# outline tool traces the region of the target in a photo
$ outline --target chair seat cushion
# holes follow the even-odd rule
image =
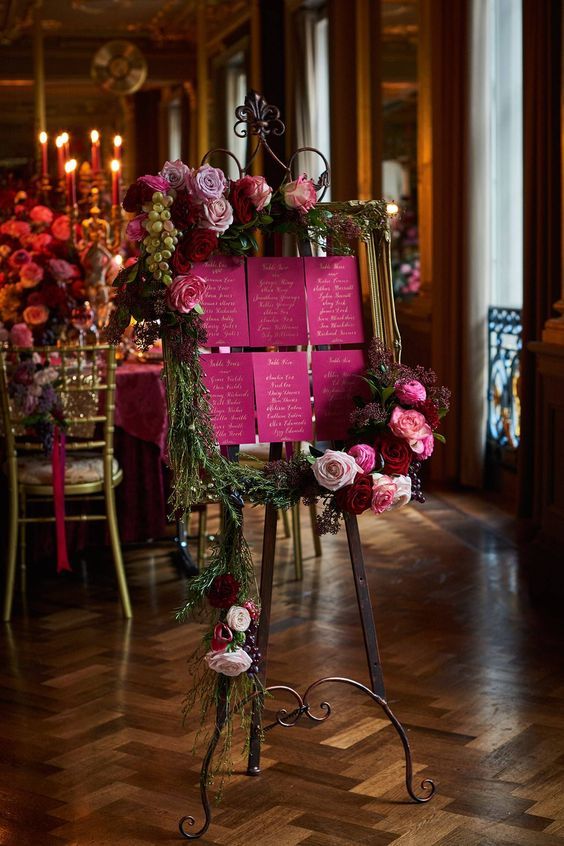
[[[71,485],[103,481],[104,476],[103,459],[99,454],[85,452],[81,455],[67,454],[65,465],[65,485]],[[18,474],[20,483],[31,485],[52,485],[52,468],[51,459],[43,456],[30,455],[18,457]],[[114,457],[112,469],[114,479],[119,472],[119,464]]]

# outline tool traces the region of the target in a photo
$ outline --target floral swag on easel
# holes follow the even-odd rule
[[[286,509],[300,502],[322,504],[317,531],[337,533],[343,513],[360,514],[370,509],[376,516],[413,500],[424,501],[419,476],[422,462],[431,456],[442,416],[448,411],[449,391],[437,385],[435,374],[421,367],[410,368],[395,361],[392,353],[376,338],[370,345],[366,377],[372,395],[369,401],[356,397],[349,434],[343,433],[346,449],[294,454],[293,458],[250,467],[226,459],[217,448],[198,349],[206,343],[201,304],[207,283],[191,271],[192,263],[206,261],[215,253],[241,257],[258,252],[257,232],[270,236],[292,233],[300,243],[330,244],[333,254],[353,254],[355,241],[368,239],[373,229],[387,226],[385,203],[373,203],[336,213],[318,204],[329,182],[328,166],[316,184],[304,174],[292,179],[293,156],[288,167],[269,148],[265,135],[277,131],[277,116],[261,123],[263,103],[257,99],[236,111],[241,122],[249,125],[238,133],[258,136],[250,162],[262,146],[285,168],[283,182],[274,191],[262,176],[251,176],[239,166],[240,179],[228,180],[222,170],[204,161],[196,170],[179,161],[167,162],[159,174],[142,176],[128,189],[122,206],[135,215],[128,225],[127,235],[140,243],[140,258],[120,273],[114,284],[117,289],[108,335],[117,344],[133,317],[135,339],[143,349],[162,336],[169,421],[168,454],[175,481],[170,505],[175,516],[185,517],[194,504],[218,500],[225,516],[223,531],[213,547],[209,565],[188,583],[186,603],[178,612],[178,620],[204,615],[210,624],[201,644],[192,657],[193,685],[184,705],[186,715],[198,703],[203,726],[220,700],[230,716],[239,711],[248,730],[248,719],[242,706],[260,687],[257,639],[260,610],[252,559],[242,528],[243,501]],[[216,772],[228,763],[233,721],[228,718]]]

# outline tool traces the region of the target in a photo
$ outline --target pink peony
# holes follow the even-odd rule
[[[173,162],[167,161],[160,172],[160,176],[167,180],[169,184],[173,189],[178,190],[185,187],[187,178],[190,172],[188,166],[178,159]]]
[[[10,329],[10,341],[14,347],[33,347],[33,336],[31,331],[25,323],[17,323]]]
[[[376,458],[376,456],[374,448],[366,444],[358,444],[353,446],[348,450],[348,454],[352,456],[364,473],[369,473],[374,469]]]
[[[202,227],[211,230],[220,234],[226,231],[233,222],[233,210],[230,204],[223,196],[217,199],[204,202],[202,208],[203,214]]]
[[[143,213],[138,215],[128,222],[126,229],[126,237],[133,241],[141,241],[148,234],[143,224],[148,218],[148,213]]]
[[[216,672],[227,676],[234,677],[248,671],[251,666],[252,661],[247,652],[240,648],[237,648],[230,652],[224,651],[218,652],[210,651],[203,657],[209,668]]]
[[[319,485],[329,490],[335,491],[346,485],[353,484],[357,474],[363,472],[361,468],[356,462],[352,455],[339,451],[328,449],[321,457],[317,458],[312,467],[314,475]]]
[[[171,308],[181,313],[186,314],[193,310],[195,306],[201,302],[206,289],[206,283],[201,277],[193,274],[189,274],[175,277],[171,285],[168,290],[168,301]]]
[[[433,433],[426,421],[425,415],[413,409],[406,410],[397,405],[393,411],[389,423],[389,427],[396,436],[407,440],[412,450],[417,453],[421,452],[422,448],[419,443]]]
[[[44,272],[42,267],[35,262],[31,261],[23,265],[20,271],[20,280],[24,288],[31,288],[36,286],[43,278]]]
[[[306,174],[302,174],[297,180],[289,182],[282,187],[283,199],[286,206],[301,213],[305,213],[316,205],[317,199],[316,191],[312,180],[307,178]]]
[[[26,324],[33,326],[40,326],[46,323],[49,317],[49,310],[45,305],[30,305],[23,311],[23,318]]]
[[[55,279],[59,281],[68,281],[78,275],[78,268],[70,263],[63,259],[51,259],[48,264],[50,271]]]
[[[407,475],[400,475],[392,477],[396,485],[396,492],[393,503],[393,508],[399,508],[408,504],[411,500],[411,477]]]
[[[373,476],[373,489],[371,507],[373,513],[380,514],[391,509],[397,494],[397,486],[393,478],[383,474],[375,473]]]
[[[51,209],[43,205],[37,205],[31,209],[30,213],[30,217],[33,222],[40,223],[44,223],[50,225],[53,220],[53,213]]]
[[[270,202],[272,195],[272,189],[267,183],[264,177],[260,176],[251,176],[249,175],[244,177],[248,184],[248,196],[258,212],[262,211]]]
[[[57,240],[66,241],[70,239],[71,233],[71,229],[69,217],[66,215],[61,215],[53,221],[51,228],[51,233]]]
[[[189,193],[195,199],[200,202],[219,199],[223,195],[227,188],[227,181],[223,171],[218,168],[214,168],[206,163],[188,174],[186,182]]]
[[[417,380],[400,380],[395,383],[394,387],[395,393],[401,403],[408,405],[415,405],[416,403],[425,401],[427,394],[424,386]]]

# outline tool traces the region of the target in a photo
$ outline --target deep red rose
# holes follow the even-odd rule
[[[404,475],[407,474],[412,457],[412,453],[407,442],[390,433],[383,432],[375,438],[374,447],[377,454],[382,458],[384,465],[380,472],[391,475],[396,474]]]
[[[231,183],[230,201],[236,216],[241,224],[247,224],[255,217],[256,213],[255,206],[250,197],[251,193],[255,190],[255,186],[251,177],[246,176]]]
[[[179,245],[182,257],[192,262],[202,262],[207,260],[218,247],[218,234],[207,229],[196,229],[187,233],[181,241]]]
[[[222,575],[216,576],[211,585],[207,593],[208,600],[211,606],[217,608],[227,608],[236,603],[240,587],[240,584],[230,573]]]
[[[370,507],[372,498],[373,482],[371,474],[358,474],[355,479],[354,484],[345,486],[335,492],[335,501],[340,510],[353,514],[358,515],[364,512]]]
[[[440,424],[440,419],[437,407],[432,400],[429,398],[415,406],[417,410],[423,413],[431,429],[436,430]]]
[[[33,291],[27,298],[27,305],[46,305],[46,303],[42,293],[38,291]]]
[[[171,218],[174,224],[179,230],[183,231],[198,222],[200,211],[198,204],[192,200],[186,191],[179,191],[170,208],[171,214]]]
[[[163,177],[151,175],[145,175],[140,177],[133,183],[129,187],[124,198],[122,205],[125,210],[129,212],[139,212],[143,204],[151,201],[153,194],[157,191],[161,191],[165,195],[171,186]]]
[[[185,238],[181,240],[173,254],[172,261],[172,266],[176,275],[185,275],[189,273],[192,265],[192,261],[188,257],[185,252],[186,239]]]

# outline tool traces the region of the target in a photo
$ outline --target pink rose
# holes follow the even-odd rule
[[[314,207],[317,201],[317,194],[312,180],[307,178],[306,174],[302,174],[297,180],[289,182],[282,187],[283,199],[286,206],[299,212],[304,213]]]
[[[148,213],[143,213],[138,215],[128,222],[126,229],[126,237],[133,241],[142,241],[147,234],[147,231],[143,224],[148,218]]]
[[[372,511],[377,514],[380,514],[391,509],[397,494],[397,486],[393,478],[383,474],[376,473],[372,475],[374,480],[371,507]]]
[[[400,475],[392,477],[396,485],[396,493],[393,502],[393,507],[394,509],[402,507],[408,504],[411,500],[411,477],[407,475]]]
[[[395,393],[401,403],[408,405],[415,405],[416,403],[425,401],[427,395],[425,387],[417,380],[398,380],[394,386]]]
[[[227,230],[233,221],[233,210],[230,204],[223,196],[217,199],[204,202],[202,208],[203,214],[202,227],[221,234]]]
[[[365,444],[358,444],[353,446],[348,450],[348,454],[352,456],[364,473],[369,473],[374,469],[376,458],[376,456],[374,448]]]
[[[250,656],[242,648],[237,648],[230,652],[224,651],[218,652],[210,651],[203,657],[209,668],[218,673],[228,676],[235,677],[250,669],[252,662]]]
[[[262,211],[270,202],[272,195],[272,189],[267,183],[264,177],[260,176],[248,176],[244,177],[248,182],[249,188],[248,196],[258,212]]]
[[[430,434],[418,441],[416,447],[411,447],[414,452],[416,453],[419,460],[426,460],[433,454],[435,440],[432,434]]]
[[[34,262],[28,262],[21,267],[20,274],[20,280],[24,288],[30,288],[34,287],[42,280],[44,273],[43,268]]]
[[[15,220],[11,219],[3,223],[0,227],[0,233],[20,240],[30,234],[31,230],[30,224],[25,221]]]
[[[397,405],[393,411],[389,423],[389,427],[395,435],[408,441],[409,445],[414,452],[419,452],[423,449],[418,445],[422,440],[432,434],[432,430],[426,421],[425,415],[413,409],[406,410]]]
[[[186,180],[190,172],[188,166],[178,159],[173,162],[167,161],[160,172],[160,176],[167,180],[167,181],[172,188],[176,190],[186,187]]]
[[[206,289],[206,283],[202,278],[193,274],[178,276],[174,278],[171,285],[168,290],[168,301],[171,308],[181,313],[186,314],[193,310],[194,307],[201,302]]]
[[[13,252],[10,256],[9,261],[9,265],[14,269],[18,269],[22,267],[27,263],[31,261],[30,253],[26,250],[22,249],[18,249]]]
[[[10,341],[14,347],[33,347],[33,336],[31,331],[25,323],[17,323],[10,329]]]
[[[346,485],[353,484],[357,474],[363,472],[361,468],[356,462],[352,455],[340,451],[336,451],[328,449],[321,457],[317,458],[312,467],[314,475],[319,485],[329,490],[335,491]]]
[[[45,232],[33,235],[30,235],[28,239],[29,245],[34,251],[40,252],[44,252],[51,243],[52,243],[53,239],[51,235]]]
[[[40,223],[44,223],[50,225],[53,220],[53,213],[51,209],[43,205],[37,205],[31,209],[30,213],[30,217],[33,222]]]
[[[55,279],[59,281],[68,281],[78,275],[78,268],[70,263],[63,259],[51,259],[48,264],[50,271]]]
[[[200,202],[219,199],[223,195],[227,188],[227,181],[222,170],[213,167],[206,163],[188,174],[186,182],[188,190],[192,197]]]
[[[33,326],[40,326],[46,323],[49,317],[49,311],[47,307],[43,305],[31,305],[26,308],[23,313],[23,318],[26,324]]]
[[[51,233],[57,240],[66,241],[70,239],[71,232],[70,221],[68,215],[61,215],[53,221],[51,228]]]

